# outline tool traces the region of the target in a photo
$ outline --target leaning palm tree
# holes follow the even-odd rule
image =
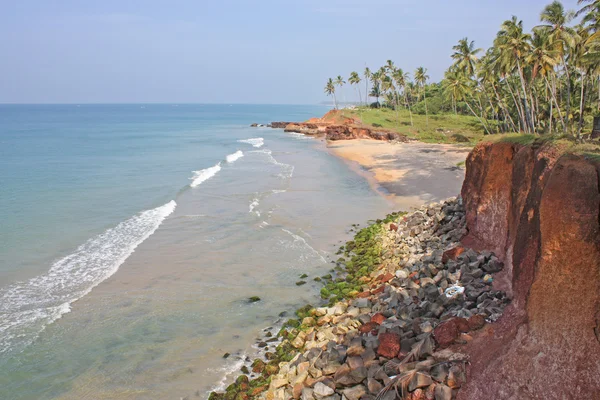
[[[480,122],[485,130],[486,134],[490,134],[490,132],[482,117],[475,112],[470,103],[470,101],[474,96],[473,94],[475,83],[461,73],[456,71],[448,71],[442,85],[445,96],[452,98],[454,102],[463,101],[471,112]]]
[[[334,102],[334,108],[337,109],[337,103],[335,93],[335,86],[334,81],[330,78],[329,78],[326,84],[325,89],[325,93],[329,96],[333,96]]]
[[[360,84],[361,80],[361,79],[357,72],[353,71],[355,72],[351,72],[350,77],[348,81],[351,85],[356,85],[357,91],[358,89],[359,99],[359,104],[362,104],[362,97],[359,84]]]
[[[424,67],[419,67],[415,72],[415,81],[422,89],[424,99],[426,115],[426,125],[428,128],[428,111],[426,93],[426,85],[429,78],[427,74],[427,69],[423,68]]]
[[[469,77],[474,75],[475,71],[475,64],[477,60],[477,54],[483,50],[479,48],[475,48],[474,41],[470,41],[466,38],[461,39],[457,45],[453,46],[454,54],[453,52],[452,57],[455,61],[453,66],[464,73]]]

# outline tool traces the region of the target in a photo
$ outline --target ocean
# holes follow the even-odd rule
[[[130,104],[126,105],[0,105],[0,362],[0,399],[156,399],[205,398],[210,390],[227,386],[244,358],[257,351],[255,343],[265,328],[274,329],[299,306],[318,301],[319,284],[312,279],[331,270],[337,247],[351,236],[350,224],[366,222],[392,211],[393,205],[371,189],[367,181],[325,150],[322,141],[269,128],[251,128],[250,123],[303,120],[326,113],[327,106]],[[258,295],[262,300],[250,304],[247,299]],[[304,273],[308,284],[296,286]]]

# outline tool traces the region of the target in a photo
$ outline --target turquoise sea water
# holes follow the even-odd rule
[[[349,224],[377,217],[390,210],[390,205],[339,160],[320,150],[318,141],[266,128],[250,128],[249,124],[285,120],[305,120],[328,110],[319,106],[209,105],[0,105],[0,338],[0,399],[102,398],[113,399],[150,399],[175,398],[205,391],[227,382],[227,374],[236,368],[235,360],[222,360],[223,351],[248,355],[253,338],[266,326],[277,323],[277,315],[304,301],[314,301],[317,285],[294,286],[300,273],[326,273],[334,247]],[[258,293],[264,300],[249,307],[242,299]]]

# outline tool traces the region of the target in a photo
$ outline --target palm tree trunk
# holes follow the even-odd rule
[[[468,100],[466,99],[465,98],[465,102],[467,106],[471,112],[480,122],[484,128],[484,130],[488,133],[486,134],[490,134],[490,133],[486,125],[482,119],[476,114],[470,105]]]
[[[428,129],[428,110],[426,94],[425,86],[423,86],[423,93],[425,106],[426,114],[426,126]]]
[[[526,133],[530,133],[533,128],[529,113],[530,109],[527,98],[527,94],[525,82],[523,72],[520,63],[519,56],[516,59],[520,79],[523,93],[524,111],[525,116],[525,120],[527,124],[527,128]]]
[[[580,111],[578,128],[577,133],[577,138],[580,142],[582,138],[582,136],[581,135],[584,121],[583,114],[584,114],[585,96],[585,72],[581,70],[581,90]]]
[[[405,86],[404,91],[405,99],[409,112],[410,117],[411,127],[415,125],[413,123],[413,119],[412,112],[410,102],[409,102],[407,93],[407,89]]]
[[[334,102],[334,107],[337,111],[337,108],[338,110],[336,97],[335,95],[335,91],[333,92]]]
[[[571,82],[570,75],[567,64],[563,53],[562,58],[563,66],[566,74],[567,80],[567,94],[566,117],[565,134],[568,132],[566,131],[572,127],[569,123],[570,116],[571,112]],[[572,128],[571,131],[572,133]]]
[[[512,97],[518,112],[519,116],[520,124],[521,128],[525,129],[525,122],[522,109],[520,103],[521,102],[518,102],[510,84],[506,78],[505,80],[506,84]]]
[[[550,91],[551,93],[557,108],[558,113],[565,132],[566,134],[566,127],[565,123],[560,107],[559,103],[556,97],[556,85],[554,79],[554,77],[552,77],[552,86],[550,87]],[[546,77],[545,77],[547,86],[551,86],[550,85]]]

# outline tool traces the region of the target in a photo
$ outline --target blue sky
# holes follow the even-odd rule
[[[478,47],[489,47],[502,21],[516,15],[530,28],[538,23],[540,10],[551,0],[305,0],[136,0],[109,0],[95,1],[73,0],[3,0],[0,9],[0,103],[96,103],[129,102],[256,103],[310,104],[327,100],[322,90],[326,79],[340,74],[346,78],[352,70],[362,71],[366,65],[376,69],[388,59],[409,72],[421,65],[427,68],[432,79],[439,80],[450,63],[451,47],[464,36],[476,41]],[[577,9],[577,0],[564,0],[567,9]],[[345,93],[349,101],[355,93],[348,88]]]

